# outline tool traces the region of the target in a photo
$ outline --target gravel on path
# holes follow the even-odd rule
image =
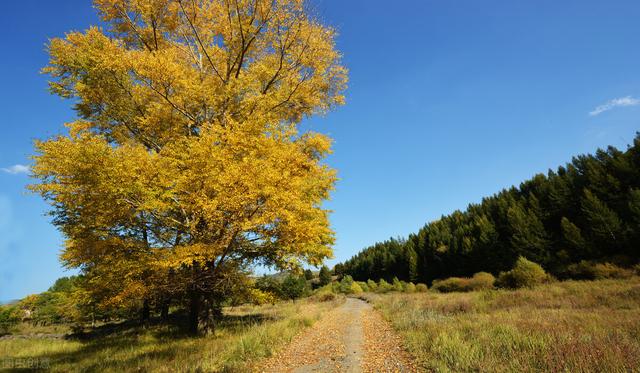
[[[267,360],[255,371],[267,373],[277,373],[290,372],[294,373],[331,372],[365,373],[374,372],[418,372],[410,356],[403,348],[401,339],[394,332],[391,327],[371,305],[359,299],[347,298],[344,303],[326,314],[308,330],[294,337],[290,344],[277,354]]]

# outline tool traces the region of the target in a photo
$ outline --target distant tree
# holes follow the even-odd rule
[[[404,259],[406,264],[407,272],[408,276],[407,277],[408,281],[418,281],[418,258],[412,241],[411,240],[407,242],[404,253]]]
[[[629,193],[629,199],[628,206],[631,213],[633,223],[637,224],[638,227],[640,227],[640,189],[632,189]]]
[[[266,293],[271,294],[276,297],[282,298],[286,296],[283,293],[282,287],[280,283],[272,276],[263,275],[263,276],[256,280],[255,287],[260,290]]]
[[[622,224],[616,213],[611,209],[588,189],[585,189],[581,204],[582,211],[588,224],[590,232],[595,242],[599,244],[598,247],[605,253],[610,255],[619,244],[622,238],[621,233]]]
[[[629,200],[628,205],[630,213],[631,219],[628,223],[629,236],[632,242],[640,242],[640,189],[632,189],[629,193]],[[640,257],[640,245],[632,245],[629,249],[629,253],[634,257]]]
[[[574,257],[579,257],[584,254],[587,250],[587,244],[585,240],[582,235],[580,228],[575,225],[566,217],[562,217],[561,222],[562,237],[567,246],[571,249]]]
[[[307,282],[304,277],[294,275],[290,275],[281,283],[281,288],[282,294],[284,298],[294,300],[307,295],[309,290]]]
[[[319,273],[319,282],[320,286],[323,286],[328,284],[331,283],[332,279],[330,271],[327,266],[323,265],[320,270]]]
[[[531,211],[524,209],[520,204],[514,204],[508,211],[507,215],[511,230],[511,238],[510,242],[515,253],[522,255],[526,255],[535,258],[540,262],[546,262],[549,258],[548,253],[549,243],[545,229],[542,223],[536,214]]]
[[[426,225],[406,240],[393,238],[373,244],[340,265],[336,265],[336,274],[353,276],[356,280],[389,280],[396,276],[402,280],[426,282],[453,277],[468,278],[477,272],[497,273],[510,270],[520,255],[540,264],[554,275],[563,276],[571,265],[586,260],[606,261],[613,257],[628,263],[635,261],[640,255],[640,194],[640,132],[626,152],[609,147],[605,150],[598,149],[594,155],[575,156],[571,162],[543,175],[539,174],[515,187],[503,190],[492,196],[483,199],[481,203],[469,205],[465,211],[456,211]],[[413,264],[415,252],[417,266]]]
[[[313,279],[314,278],[314,274],[313,273],[310,269],[306,269],[304,272],[304,276],[307,281],[309,281]]]

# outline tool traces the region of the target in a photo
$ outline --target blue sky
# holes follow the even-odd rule
[[[345,259],[376,241],[413,232],[429,221],[482,198],[570,160],[573,155],[590,152],[610,144],[624,149],[640,128],[640,21],[640,3],[635,0],[583,1],[410,0],[391,6],[389,1],[339,0],[312,0],[317,16],[339,30],[338,46],[351,73],[346,105],[326,116],[308,120],[304,127],[330,134],[335,140],[334,153],[327,161],[339,171],[340,180],[328,206],[335,211],[331,220],[337,235],[334,263]],[[83,30],[98,20],[88,0],[45,1],[25,0],[3,4],[0,69],[1,80],[0,193],[0,300],[6,300],[45,290],[58,277],[66,274],[57,260],[62,238],[49,222],[44,201],[23,189],[30,179],[18,165],[28,165],[34,138],[43,139],[61,132],[63,123],[75,118],[69,103],[46,93],[46,77],[38,73],[48,60],[44,47],[47,39],[71,30]]]

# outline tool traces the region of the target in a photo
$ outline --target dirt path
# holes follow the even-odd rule
[[[276,355],[268,359],[257,371],[273,373],[288,372],[300,373],[321,372],[417,372],[415,366],[409,356],[402,347],[401,341],[388,324],[369,304],[359,299],[347,298],[345,303],[329,312],[312,327],[294,338],[288,347]]]

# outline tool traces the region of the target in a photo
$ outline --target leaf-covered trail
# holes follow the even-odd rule
[[[321,372],[417,372],[415,365],[403,348],[401,340],[393,331],[388,323],[367,303],[359,299],[347,298],[343,304],[329,312],[311,328],[295,337],[290,344],[277,354],[266,360],[257,371],[270,373],[291,372],[300,373]]]

